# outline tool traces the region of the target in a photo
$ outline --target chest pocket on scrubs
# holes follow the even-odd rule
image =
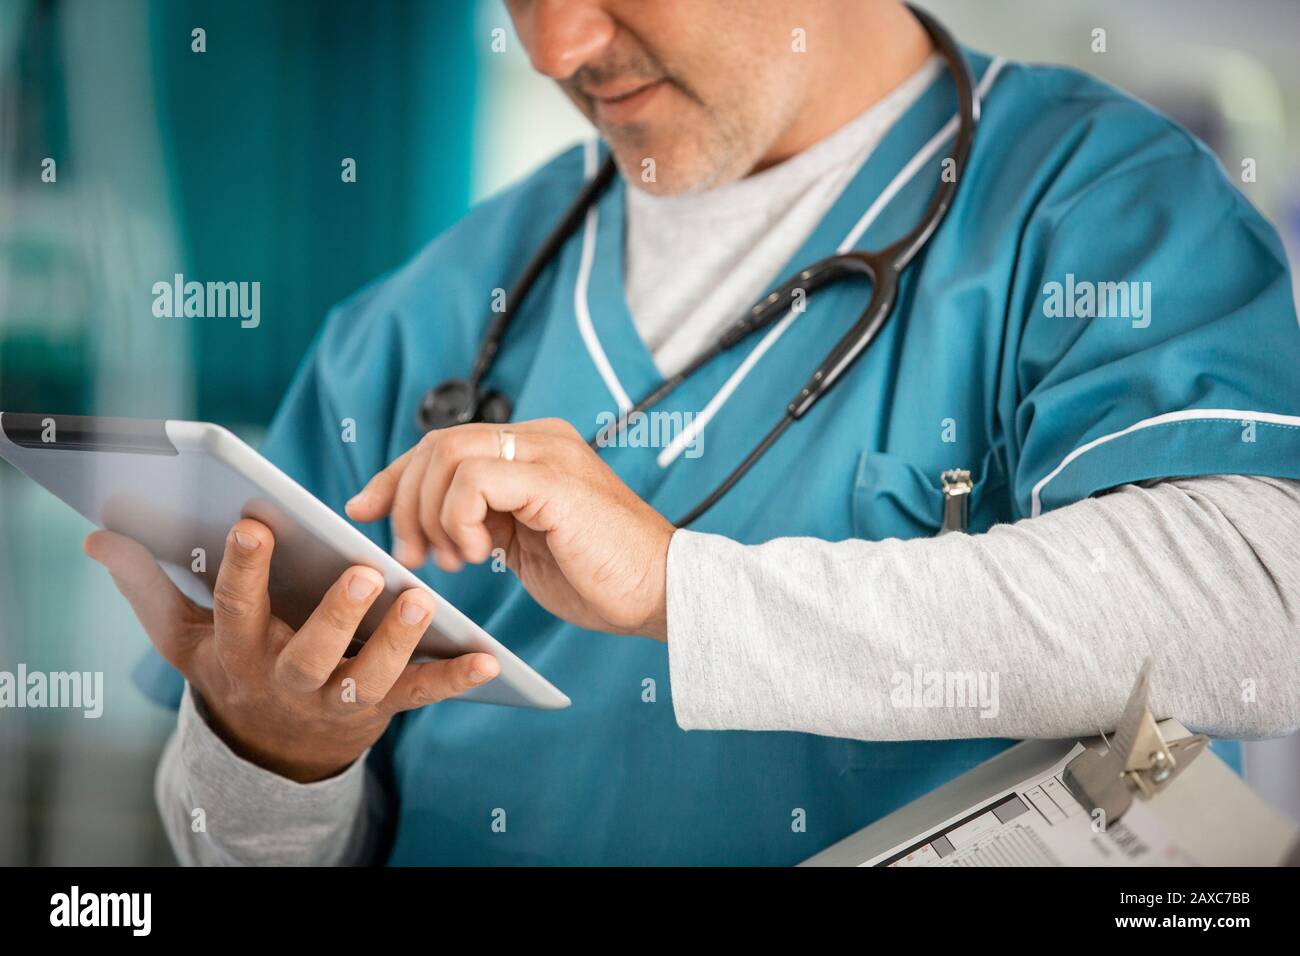
[[[997,454],[990,450],[979,463],[957,461],[926,470],[899,456],[865,451],[859,458],[853,485],[851,511],[853,535],[866,540],[881,540],[892,537],[909,538],[934,536],[943,529],[945,498],[941,475],[948,468],[963,468],[970,471],[973,484],[969,496],[968,532],[982,532],[998,522],[1010,520],[1010,503],[1007,492],[1007,482]]]

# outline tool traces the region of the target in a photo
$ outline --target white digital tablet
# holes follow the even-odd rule
[[[265,523],[277,538],[270,575],[271,611],[295,629],[304,622],[328,589],[349,565],[364,564],[379,571],[387,585],[358,630],[358,641],[364,641],[399,594],[410,588],[423,588],[435,597],[438,609],[413,659],[447,658],[471,651],[490,653],[499,660],[498,678],[457,698],[479,702],[549,709],[567,708],[570,699],[335,512],[227,430],[211,423],[49,415],[0,412],[0,455],[97,525],[128,536],[147,546],[173,580],[190,597],[210,597],[230,527],[243,516]]]

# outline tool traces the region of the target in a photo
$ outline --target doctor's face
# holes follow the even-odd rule
[[[534,68],[555,80],[607,140],[627,181],[656,194],[672,194],[709,188],[745,176],[762,164],[812,93],[806,57],[793,54],[794,32],[798,27],[811,34],[829,18],[835,3],[780,0],[505,0]]]

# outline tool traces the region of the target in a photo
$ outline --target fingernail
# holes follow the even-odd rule
[[[419,624],[428,616],[428,612],[424,607],[413,601],[407,601],[403,603],[400,613],[400,616],[403,623],[412,626]]]
[[[370,597],[378,589],[378,585],[371,579],[364,575],[354,573],[347,586],[347,591],[350,598],[355,601],[362,601]]]
[[[238,544],[241,548],[251,551],[255,550],[260,546],[260,542],[256,537],[243,532],[235,531],[235,537]]]
[[[477,669],[471,669],[469,676],[470,681],[474,684],[481,684],[485,682],[489,679],[489,675],[483,673]]]
[[[360,503],[365,494],[364,491],[358,493],[349,499],[345,507],[351,507],[352,505]]]

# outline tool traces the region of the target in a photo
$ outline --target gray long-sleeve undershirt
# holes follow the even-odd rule
[[[1192,729],[1229,739],[1287,734],[1300,718],[1300,482],[1219,475],[1133,486],[982,534],[879,542],[784,539],[748,548],[715,536],[678,533],[669,557],[670,674],[677,719],[683,728],[789,730],[872,740],[1076,736],[1113,728],[1145,656],[1157,663],[1152,706],[1158,716],[1175,716]],[[972,685],[989,699],[969,700]],[[705,572],[706,586],[686,578]]]
[[[680,531],[672,539],[668,568],[669,656],[672,700],[682,728],[795,730],[865,739],[932,739],[956,737],[1063,737],[1112,728],[1145,655],[1156,659],[1154,709],[1203,732],[1229,737],[1268,736],[1294,730],[1300,714],[1300,482],[1221,475],[1130,486],[983,534],[884,542],[784,539],[746,547],[721,537]],[[372,862],[380,798],[363,760],[331,780],[303,786],[255,767],[235,755],[202,720],[187,689],[177,728],[159,767],[156,790],[165,826],[178,858],[185,864],[342,864]],[[976,675],[976,706],[935,706],[921,689],[933,674]],[[205,828],[194,827],[196,809],[204,810]]]
[[[302,785],[263,769],[236,755],[206,722],[203,705],[186,684],[181,703],[177,728],[165,747],[155,780],[155,795],[166,834],[180,862],[186,865],[347,865],[371,860],[384,801],[363,757],[333,779]]]

